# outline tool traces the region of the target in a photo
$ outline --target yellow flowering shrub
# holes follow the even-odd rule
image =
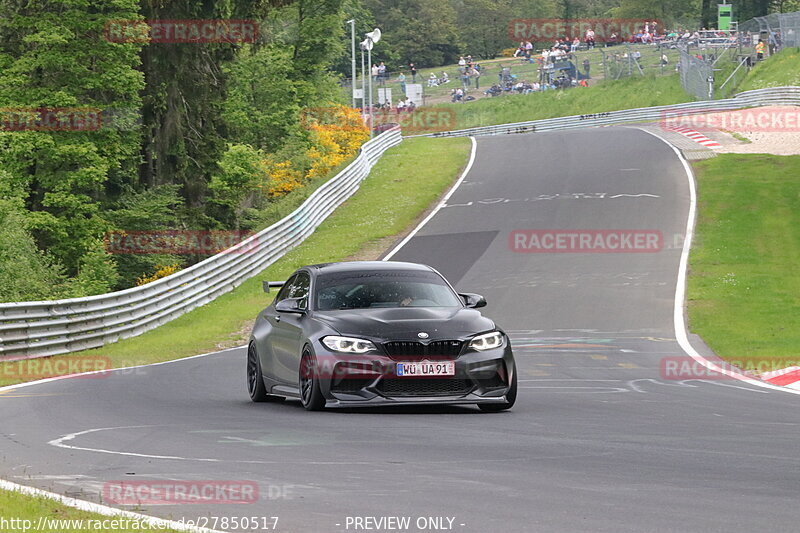
[[[144,285],[175,273],[180,269],[179,265],[178,263],[170,265],[157,265],[153,274],[149,276],[143,275],[137,278],[137,286]]]

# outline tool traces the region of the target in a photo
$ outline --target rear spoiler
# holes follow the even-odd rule
[[[277,288],[282,287],[285,283],[285,281],[262,281],[262,286],[263,290],[266,294],[270,292],[270,288],[273,287]]]

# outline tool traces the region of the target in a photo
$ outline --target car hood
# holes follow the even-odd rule
[[[463,308],[443,308],[400,307],[396,308],[378,308],[317,312],[314,317],[325,323],[343,335],[363,336],[388,340],[419,340],[418,333],[423,331],[429,335],[428,340],[462,339],[471,335],[491,330],[495,327],[494,321],[482,316],[478,310]]]

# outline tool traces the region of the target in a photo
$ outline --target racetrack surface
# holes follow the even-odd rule
[[[278,531],[346,532],[347,516],[411,516],[454,517],[454,531],[609,532],[711,532],[796,531],[798,519],[800,397],[727,379],[678,381],[663,375],[663,357],[686,357],[674,338],[673,305],[680,253],[689,207],[689,189],[684,169],[668,144],[633,128],[604,128],[585,131],[479,138],[474,166],[444,207],[391,259],[424,262],[437,268],[462,291],[484,293],[490,305],[483,311],[511,334],[522,388],[511,412],[490,415],[471,407],[431,407],[305,412],[298,403],[251,404],[246,394],[244,349],[96,377],[56,381],[0,393],[0,478],[99,502],[104,482],[152,480],[251,480],[260,484],[260,502],[250,505],[143,506],[142,512],[175,519],[203,516],[279,516]],[[656,253],[518,253],[509,248],[509,232],[520,229],[660,230],[665,248]]]

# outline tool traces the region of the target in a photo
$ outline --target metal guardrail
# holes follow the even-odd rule
[[[277,260],[311,234],[326,217],[354,193],[384,152],[402,141],[400,129],[392,129],[362,145],[359,155],[343,170],[311,194],[305,202],[288,216],[227,250],[174,274],[142,286],[90,297],[50,301],[10,303],[0,303],[0,360],[48,356],[96,347],[125,338],[136,336],[176,318],[233,289]]]
[[[545,131],[584,128],[661,120],[684,115],[721,111],[725,111],[770,105],[789,105],[800,106],[800,87],[778,87],[743,92],[730,99],[702,101],[679,104],[641,108],[571,116],[457,130],[409,136],[443,137],[476,136],[540,132]]]

